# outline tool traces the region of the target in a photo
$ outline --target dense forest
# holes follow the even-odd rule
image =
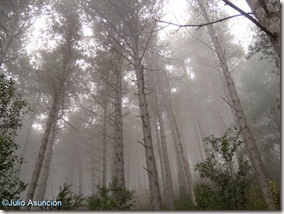
[[[274,0],[181,0],[176,2],[169,0],[0,0],[0,209],[9,210],[181,210],[280,210],[281,185],[280,144],[281,140],[280,99],[280,0]]]

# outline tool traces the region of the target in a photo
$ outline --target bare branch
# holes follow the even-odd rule
[[[174,32],[177,32],[180,28],[189,27],[197,27],[196,31],[197,30],[200,29],[200,28],[205,26],[210,25],[217,23],[222,22],[229,19],[241,16],[246,16],[246,17],[250,15],[248,14],[254,14],[252,13],[246,13],[244,12],[240,14],[234,15],[220,19],[219,19],[215,21],[199,24],[178,24],[171,22],[160,20],[156,20],[156,22],[164,23],[170,25],[176,26],[179,27],[177,31]]]
[[[138,141],[136,141],[144,147],[146,147],[142,142]]]
[[[150,172],[147,168],[143,167],[141,168],[143,168],[150,174],[151,174],[151,170]]]
[[[66,123],[73,129],[78,132],[79,132],[72,124],[67,121],[62,117],[63,118],[59,118],[62,120]]]
[[[237,112],[238,110],[224,98],[222,97],[221,97],[227,104]]]
[[[251,16],[248,14],[254,14],[252,13],[247,13],[242,10],[238,7],[229,1],[227,0],[221,0],[227,5],[228,5],[237,11],[241,13],[241,15],[243,15],[251,21],[263,31],[269,35],[269,36],[274,37],[275,37],[275,35],[269,31],[255,19]]]

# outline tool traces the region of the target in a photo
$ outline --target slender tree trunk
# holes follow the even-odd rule
[[[30,116],[29,121],[27,125],[28,126],[27,135],[26,135],[24,144],[23,144],[21,152],[19,156],[21,161],[22,160],[23,160],[25,156],[28,145],[29,139],[30,141],[30,137],[32,130],[32,126],[34,122],[36,115],[37,111],[37,107],[38,105],[40,100],[40,96],[38,96],[37,99],[36,103],[35,108]],[[22,162],[18,163],[16,171],[17,173],[17,178],[19,178],[22,166]]]
[[[156,112],[160,129],[160,135],[162,151],[163,164],[165,171],[166,189],[164,189],[167,203],[170,209],[173,209],[174,205],[174,195],[172,183],[172,179],[170,167],[168,152],[167,147],[165,132],[164,123],[161,113],[160,103],[159,96],[159,92],[156,79],[156,73],[154,73],[154,82],[155,84],[154,89],[154,93],[156,104],[157,111]]]
[[[55,198],[53,185],[53,181],[51,176],[49,177],[51,189],[51,197],[54,198]]]
[[[35,191],[39,177],[39,175],[41,170],[45,152],[46,150],[49,139],[49,134],[50,136],[52,126],[55,121],[56,121],[58,113],[58,107],[57,109],[58,104],[58,100],[56,96],[55,97],[52,102],[52,104],[47,121],[46,128],[43,136],[42,143],[40,147],[39,152],[34,170],[32,176],[32,177],[27,194],[26,198],[26,202],[28,202],[30,199],[33,200]],[[30,210],[31,207],[30,206],[26,206],[25,209]]]
[[[184,169],[181,155],[176,134],[174,122],[171,110],[168,107],[166,110],[168,119],[170,124],[171,134],[173,138],[174,145],[176,153],[176,159],[178,176],[178,180],[179,188],[180,192],[186,192],[189,190],[186,182]]]
[[[235,87],[234,82],[231,75],[224,53],[222,50],[214,29],[212,25],[208,25],[207,27],[217,55],[226,81],[232,102],[231,104],[235,110],[236,117],[245,141],[249,155],[253,165],[254,170],[259,181],[260,186],[263,194],[263,197],[269,210],[274,210],[276,209],[271,192],[270,191],[268,183],[260,156],[257,149],[256,143],[254,137],[251,132],[250,128],[247,122],[237,93]],[[198,0],[201,9],[204,17],[207,22],[210,21],[206,10],[203,4]]]
[[[115,177],[118,181],[118,185],[119,185],[124,188],[125,186],[125,182],[124,163],[124,159],[123,146],[124,148],[123,141],[123,132],[122,125],[123,127],[122,118],[122,109],[121,96],[122,92],[121,79],[121,72],[117,67],[115,70],[115,118],[114,127],[115,129],[114,133],[115,142],[115,154],[114,158],[115,168]]]
[[[207,156],[208,158],[208,153],[207,146],[204,141],[203,141],[206,136],[204,131],[204,127],[202,125],[201,120],[199,116],[199,114],[197,110],[196,105],[192,91],[192,85],[187,74],[185,64],[183,66],[184,75],[186,76],[186,82],[187,94],[187,98],[189,102],[190,107],[191,105],[192,113],[191,111],[193,118],[195,131],[197,136],[198,144],[198,149],[201,157],[204,161]]]
[[[106,137],[107,131],[107,95],[105,95],[104,109],[103,128],[103,156],[102,173],[102,185],[105,186],[106,186],[106,180],[107,162],[107,141]]]
[[[79,153],[78,166],[78,177],[79,175],[78,182],[78,194],[81,195],[83,194],[83,176],[82,178],[83,174],[83,144],[81,139],[80,141]]]
[[[55,122],[52,128],[52,130],[50,138],[48,145],[48,147],[45,153],[45,156],[42,168],[40,175],[41,179],[41,183],[39,185],[37,197],[36,196],[37,200],[44,200],[45,190],[46,192],[47,181],[49,176],[51,160],[52,160],[52,156],[53,146],[56,138],[57,130],[57,126],[56,122]]]
[[[192,199],[193,203],[196,201],[194,192],[192,179],[190,171],[190,169],[187,156],[184,149],[182,141],[182,137],[178,125],[176,117],[175,110],[173,104],[171,91],[169,83],[168,77],[166,77],[167,85],[167,91],[168,91],[170,107],[173,120],[176,134],[177,136],[177,141],[184,169],[186,180]]]
[[[93,160],[92,159],[91,168],[91,187],[92,195],[93,197],[96,193],[95,177],[95,165]]]
[[[158,120],[155,114],[154,122],[155,120],[155,130],[157,142],[157,147],[159,160],[160,166],[160,176],[161,184],[160,188],[162,200],[163,200],[164,194],[163,194],[166,188],[166,182],[165,178],[164,165],[162,153],[160,138],[160,136],[158,128]]]
[[[172,183],[172,179],[170,167],[168,152],[166,142],[165,132],[164,123],[160,113],[156,113],[158,114],[158,118],[160,129],[161,143],[163,160],[165,169],[166,187],[165,191],[165,195],[167,200],[167,203],[170,209],[173,209],[174,205],[174,196]]]
[[[150,199],[152,206],[154,210],[161,210],[161,197],[159,187],[157,170],[156,165],[156,161],[154,156],[154,152],[152,138],[150,123],[150,117],[147,103],[145,90],[144,73],[144,68],[141,63],[140,58],[137,51],[134,56],[135,63],[134,70],[135,68],[138,89],[138,93],[139,105],[141,115],[140,115],[142,122],[143,134],[143,138],[145,150],[147,169],[149,181]]]
[[[11,35],[7,40],[6,43],[4,39],[2,42],[0,42],[1,51],[0,52],[0,70],[2,66],[4,62],[4,61],[9,49],[10,45],[12,44],[13,38]]]

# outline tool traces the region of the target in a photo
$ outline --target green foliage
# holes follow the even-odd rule
[[[115,179],[107,186],[109,187],[97,185],[98,189],[98,190],[96,194],[92,196],[91,196],[87,199],[88,203],[88,207],[92,210],[130,210],[132,206],[133,207],[135,202],[134,197],[134,190],[130,191],[119,185],[117,179]]]
[[[174,206],[174,210],[192,210],[194,207],[190,194],[184,191],[181,191],[178,198],[175,201]]]
[[[260,188],[259,185],[253,183],[250,187],[247,194],[248,194],[247,206],[249,210],[265,210],[266,208],[265,202],[262,196],[262,193]]]
[[[195,209],[200,210],[216,210],[220,209],[221,200],[218,196],[217,192],[212,189],[209,185],[205,184],[200,184],[195,187],[196,199],[196,205]]]
[[[55,207],[55,209],[60,210],[74,210],[80,207],[84,199],[82,196],[78,195],[75,195],[70,189],[71,187],[72,186],[65,183],[64,182],[63,189],[60,185],[60,191],[56,199],[56,201],[60,201],[62,202],[62,206]]]
[[[247,161],[240,157],[237,158],[238,164],[238,170],[235,169],[234,164],[234,156],[239,146],[244,142],[239,138],[240,132],[236,130],[228,129],[222,137],[218,138],[211,136],[205,139],[207,144],[212,146],[209,157],[204,161],[195,165],[195,170],[199,171],[201,178],[208,178],[212,183],[212,185],[202,184],[197,187],[197,202],[196,209],[207,209],[230,210],[240,210],[247,209],[248,191],[251,183],[248,177],[248,173],[251,169]]]
[[[270,180],[269,183],[270,189],[272,193],[274,202],[278,210],[279,208],[280,210],[281,196],[280,189],[276,182],[272,180]]]
[[[27,106],[26,101],[22,99],[20,95],[16,93],[16,90],[14,86],[14,82],[10,79],[6,78],[4,74],[0,74],[0,187],[1,185],[0,194],[0,198],[9,200],[12,199],[18,199],[21,192],[25,189],[27,185],[22,182],[18,177],[18,173],[15,168],[16,164],[22,162],[15,153],[18,148],[18,144],[14,143],[13,139],[16,135],[17,128],[21,128],[21,116],[26,113],[23,109]],[[0,205],[0,209],[7,209],[5,206],[5,208]]]

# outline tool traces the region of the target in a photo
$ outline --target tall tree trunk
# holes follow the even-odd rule
[[[58,127],[57,126],[56,122],[55,122],[52,127],[52,129],[50,139],[48,145],[48,147],[45,153],[45,156],[42,168],[40,175],[41,179],[41,183],[38,186],[38,193],[36,196],[37,200],[44,200],[45,190],[46,192],[47,181],[49,176],[51,160],[52,160],[52,155],[53,147],[56,137]]]
[[[274,1],[276,2],[276,6],[272,5],[275,3],[269,3],[269,1],[261,0],[247,0],[248,5],[249,5],[260,24],[268,30],[272,35],[268,35],[279,57],[281,57],[281,33],[280,29],[281,12],[280,14],[281,8],[280,3],[278,0]]]
[[[40,172],[42,168],[42,164],[43,162],[44,156],[47,146],[49,139],[49,134],[50,136],[52,126],[55,121],[56,121],[58,113],[58,99],[56,95],[53,99],[52,104],[48,117],[46,125],[46,128],[43,136],[42,143],[40,147],[39,152],[34,170],[32,176],[32,177],[27,194],[26,199],[27,203],[30,199],[33,200],[35,191],[39,177]],[[30,210],[31,207],[30,206],[26,206],[25,208],[26,210]]]
[[[160,138],[160,136],[158,128],[158,120],[155,114],[154,118],[155,124],[155,130],[157,142],[157,147],[159,160],[160,166],[160,177],[161,183],[160,188],[162,200],[163,202],[164,195],[165,194],[163,194],[166,188],[166,182],[165,178],[164,165],[162,153]]]
[[[32,130],[32,126],[34,122],[37,112],[37,108],[40,101],[40,95],[38,94],[35,106],[35,108],[30,116],[30,117],[28,121],[28,125],[27,123],[28,128],[24,143],[21,149],[22,149],[20,154],[19,156],[20,160],[23,160],[25,156],[28,145],[29,139],[30,141],[30,137]],[[17,178],[19,178],[22,166],[22,162],[18,163],[16,171],[17,173]]]
[[[141,63],[141,59],[138,55],[138,50],[134,55],[134,67],[136,74],[137,84],[138,90],[138,94],[140,113],[141,121],[142,119],[143,137],[147,168],[148,176],[149,180],[150,200],[152,204],[154,210],[161,210],[161,198],[158,180],[158,177],[156,165],[156,161],[154,156],[154,152],[152,138],[150,123],[150,117],[148,109],[148,105],[147,103],[145,90],[144,73],[144,67]]]
[[[93,160],[92,159],[91,168],[91,187],[92,195],[93,197],[96,193],[95,177],[95,165]]]
[[[170,167],[169,159],[166,141],[165,133],[164,122],[160,113],[156,113],[158,114],[158,118],[160,129],[161,142],[162,150],[162,154],[165,172],[166,184],[165,194],[167,201],[167,203],[170,209],[173,209],[174,205],[174,196],[172,183],[172,179]]]
[[[201,120],[199,116],[199,114],[197,110],[196,105],[192,91],[192,84],[189,79],[186,69],[185,62],[183,65],[183,70],[185,78],[186,76],[186,81],[187,95],[187,99],[191,108],[191,113],[193,117],[194,126],[196,135],[197,135],[198,147],[198,149],[200,153],[201,159],[205,160],[206,157],[208,157],[208,153],[207,146],[204,141],[203,141],[206,136],[205,135],[204,128],[202,125]]]
[[[79,175],[78,182],[78,194],[81,195],[83,194],[83,176],[82,178],[83,174],[83,144],[81,139],[80,141],[79,153],[78,166],[78,177]]]
[[[124,188],[125,186],[125,182],[124,163],[124,158],[123,147],[124,149],[123,140],[123,132],[122,125],[123,127],[122,118],[122,109],[121,96],[122,92],[121,79],[121,72],[117,66],[114,72],[115,72],[115,120],[114,125],[115,151],[114,159],[115,167],[115,176],[114,176],[118,181],[118,185],[119,185]]]
[[[6,56],[11,45],[14,38],[11,36],[6,40],[8,41],[2,40],[2,42],[0,42],[0,49],[1,47],[0,56],[0,70],[4,62]]]
[[[252,164],[260,185],[263,195],[263,197],[269,210],[274,210],[276,209],[271,192],[270,191],[269,187],[260,156],[257,149],[256,143],[254,137],[251,132],[250,128],[247,122],[237,93],[235,87],[234,82],[231,75],[223,50],[222,50],[214,29],[212,25],[208,25],[207,27],[217,55],[221,66],[230,95],[232,102],[231,104],[235,110],[235,112],[241,131],[243,135],[244,139]],[[206,22],[210,21],[206,10],[203,4],[198,0],[201,10]]]
[[[189,190],[186,181],[185,177],[185,173],[183,165],[183,163],[180,151],[176,133],[175,128],[172,112],[168,107],[166,110],[168,119],[170,124],[171,136],[172,134],[175,149],[176,155],[176,159],[178,176],[178,180],[179,188],[180,192],[186,192]]]
[[[161,114],[162,114],[160,106],[159,94],[159,90],[157,84],[156,76],[156,72],[154,72],[154,84],[155,82],[154,89],[154,93],[157,111],[156,112],[160,129],[160,135],[162,151],[163,164],[165,171],[166,189],[164,189],[167,203],[170,209],[173,209],[174,205],[174,195],[172,183],[172,179],[170,167],[168,152],[165,133],[164,122]]]
[[[105,186],[106,186],[107,162],[107,141],[106,137],[107,131],[107,95],[106,94],[104,99],[104,104],[105,104],[103,108],[104,108],[103,123],[103,155],[102,172],[102,185]]]
[[[186,180],[192,199],[193,203],[196,201],[194,192],[192,179],[190,171],[190,169],[187,156],[184,149],[182,141],[182,138],[176,117],[175,110],[173,104],[171,91],[168,78],[166,75],[167,89],[169,97],[169,102],[172,116],[176,133],[178,146],[182,161],[184,169]]]

